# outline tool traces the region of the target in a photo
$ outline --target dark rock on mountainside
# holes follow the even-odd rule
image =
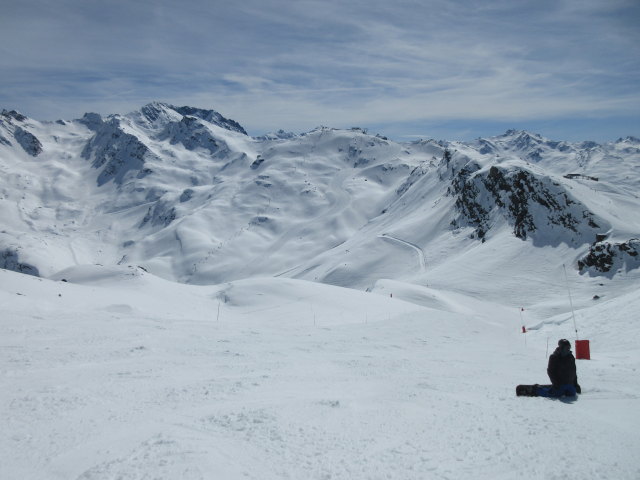
[[[166,227],[177,218],[177,212],[175,207],[170,202],[164,201],[158,201],[154,206],[149,208],[139,227],[141,228],[148,224],[155,226]]]
[[[196,108],[187,106],[177,107],[170,106],[171,108],[182,115],[196,117],[231,131],[234,131],[242,134],[247,135],[246,130],[237,122],[231,119],[226,118],[216,111]]]
[[[591,245],[587,254],[578,261],[578,268],[581,273],[588,272],[595,274],[609,274],[614,275],[618,270],[623,269],[629,270],[633,269],[640,268],[640,239],[633,238],[625,242],[613,243],[605,241],[597,242]]]
[[[144,120],[144,121],[156,126],[164,126],[173,122],[179,122],[182,117],[190,117],[205,121],[224,129],[246,135],[248,134],[243,127],[237,122],[231,119],[226,118],[216,111],[186,106],[178,107],[170,104],[159,102],[152,102],[142,107],[139,112]]]
[[[250,166],[250,168],[255,170],[256,169],[260,167],[265,160],[266,159],[259,154],[255,160],[254,160]]]
[[[93,131],[97,131],[101,127],[103,126],[104,122],[100,114],[94,113],[85,113],[82,118],[77,121],[83,124],[88,128]]]
[[[221,150],[227,149],[226,143],[223,140],[215,138],[213,134],[199,118],[192,116],[185,116],[178,122],[172,122],[168,124],[159,138],[163,139],[167,139],[174,145],[179,143],[189,150],[195,150],[199,148],[207,150],[213,155],[217,153]]]
[[[16,127],[14,134],[15,139],[26,152],[30,155],[35,157],[42,153],[43,149],[41,142],[32,134],[24,129],[20,127]]]
[[[103,123],[98,129],[95,136],[88,142],[82,152],[82,157],[88,160],[92,160],[92,166],[97,169],[102,169],[96,182],[100,186],[112,180],[117,184],[121,184],[126,174],[131,171],[138,172],[138,176],[144,176],[144,171],[145,156],[155,156],[144,143],[135,136],[123,131],[117,118],[112,118],[108,121]]]
[[[185,189],[182,193],[179,199],[179,202],[182,203],[189,201],[193,198],[194,193],[195,193],[193,189]]]
[[[33,265],[20,261],[18,251],[12,248],[8,248],[0,251],[0,268],[39,277],[39,270]]]
[[[476,162],[469,162],[453,174],[448,194],[456,196],[455,206],[459,214],[452,223],[454,227],[468,225],[474,227],[476,236],[484,241],[487,234],[494,224],[497,217],[503,217],[513,228],[513,234],[523,240],[536,235],[537,231],[552,229],[564,231],[567,243],[582,243],[592,241],[599,227],[594,215],[584,206],[570,196],[563,186],[547,177],[537,175],[523,168],[507,168],[495,165],[483,170]],[[534,239],[542,243],[548,243],[551,238],[539,235]]]
[[[298,135],[292,132],[287,132],[281,129],[276,132],[269,133],[259,136],[255,137],[256,140],[261,141],[286,140],[289,140],[298,137]]]
[[[32,156],[37,156],[41,153],[43,148],[41,143],[37,137],[23,127],[28,119],[27,117],[14,110],[8,111],[3,109],[0,115],[0,125],[5,132],[9,137],[13,137],[26,153]],[[11,146],[12,142],[7,138],[0,134],[0,144]]]
[[[27,120],[27,117],[20,113],[15,110],[10,110],[10,111],[3,109],[0,115],[1,116],[10,121],[15,120],[19,122],[23,122]]]

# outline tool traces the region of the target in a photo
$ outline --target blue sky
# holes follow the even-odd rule
[[[554,139],[606,141],[629,135],[640,136],[640,3],[636,0],[483,0],[397,0],[391,1],[331,0],[155,1],[147,0],[0,0],[0,108],[16,109],[36,119],[77,118],[89,110],[103,114],[128,112],[154,100],[214,109],[242,124],[253,135],[281,129],[298,132],[322,125],[341,128],[359,126],[401,141],[418,138],[463,139],[496,135],[511,127],[533,131]]]

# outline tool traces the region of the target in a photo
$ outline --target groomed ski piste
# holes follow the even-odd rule
[[[80,266],[47,280],[0,269],[0,301],[3,306],[0,369],[0,463],[3,478],[38,479],[318,479],[597,478],[626,479],[639,478],[640,418],[637,414],[640,386],[638,345],[640,294],[627,279],[586,282],[570,275],[579,334],[591,341],[591,360],[578,360],[578,374],[584,393],[576,399],[515,398],[515,384],[546,382],[546,360],[559,338],[574,338],[574,326],[563,282],[556,281],[557,295],[538,295],[523,311],[495,298],[387,280],[370,293],[293,279],[260,278],[210,286],[186,286],[160,279],[134,266]],[[506,273],[501,280],[508,298],[512,286]],[[526,335],[521,333],[520,318],[531,328]],[[526,286],[527,276],[521,274],[516,284]],[[596,290],[602,299],[591,299]],[[540,279],[529,277],[532,286]]]

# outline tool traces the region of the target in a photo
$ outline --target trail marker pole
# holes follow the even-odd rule
[[[525,308],[521,307],[520,312],[520,316],[522,327],[522,333],[524,334],[525,344],[525,348],[527,345],[527,334],[526,336],[527,331],[525,326],[524,323],[522,311],[523,313],[524,309]]]
[[[219,322],[220,312],[220,302],[218,302],[217,313],[217,317],[216,321]]]
[[[572,299],[565,265],[563,264],[564,271],[565,275],[571,308],[574,327],[576,338],[575,342],[576,352],[576,359],[583,359],[590,360],[590,353],[589,340],[579,340],[578,332]]]
[[[546,351],[545,358],[548,358],[549,341],[549,337],[547,337],[546,347]]]
[[[563,264],[563,266],[567,287],[569,298],[572,315],[575,333],[576,335],[576,342],[578,339],[578,332],[575,315],[572,301],[571,292],[569,286],[568,278],[565,264]]]

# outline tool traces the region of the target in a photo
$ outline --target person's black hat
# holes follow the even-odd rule
[[[570,350],[571,346],[571,343],[566,339],[561,339],[560,341],[559,339],[558,346],[561,347],[568,347]]]

